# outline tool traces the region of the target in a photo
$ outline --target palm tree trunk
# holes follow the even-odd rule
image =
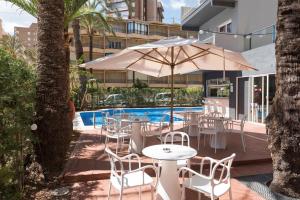
[[[89,34],[89,61],[92,61],[93,59],[93,33]]]
[[[69,96],[69,75],[68,60],[66,57],[64,34],[64,0],[40,0],[38,6],[38,43],[37,47],[38,49],[37,86],[36,90],[37,100],[36,104],[37,118],[37,131],[38,143],[36,147],[38,159],[42,165],[48,177],[57,172],[62,168],[67,150],[69,145],[71,132],[71,121],[68,116],[69,110],[68,106]]]
[[[79,59],[83,59],[83,47],[81,42],[80,33],[80,26],[79,19],[74,19],[72,23],[72,26],[74,38],[75,54],[77,62]]]
[[[75,54],[76,60],[81,62],[84,63],[83,48],[80,36],[80,24],[79,19],[74,19],[72,23],[72,26],[74,38]],[[87,80],[86,76],[85,76],[80,73],[79,75],[80,87],[78,97],[80,100],[81,101],[83,97],[83,95],[86,89],[86,84]],[[85,71],[85,69],[83,68],[79,68],[79,70],[81,70]]]
[[[276,46],[276,58],[277,62],[276,77],[276,94],[273,100],[273,105],[270,113],[267,119],[267,127],[270,133],[269,146],[273,162],[273,180],[270,187],[274,191],[293,197],[300,198],[300,131],[300,59],[300,3],[298,0],[278,0],[278,7],[277,33]]]

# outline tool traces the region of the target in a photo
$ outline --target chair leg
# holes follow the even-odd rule
[[[201,134],[198,134],[198,139],[197,137],[198,141],[198,145],[197,143],[198,147],[198,151],[199,151],[200,145],[199,146],[200,140],[200,138]]]
[[[202,195],[199,191],[198,194],[198,200],[201,200]]]
[[[229,199],[232,200],[232,195],[231,186],[229,189]]]
[[[111,185],[112,185],[110,181],[109,187],[108,198],[108,200],[110,199],[111,189]]]
[[[186,199],[185,198],[185,188],[186,187],[182,186],[181,199],[182,200]]]
[[[217,144],[216,146],[217,140],[217,135],[215,133],[214,139],[215,153],[216,155],[216,148]]]
[[[154,188],[151,184],[151,200],[154,200]]]
[[[118,154],[119,141],[119,138],[117,138],[117,143],[116,150],[116,154]]]
[[[103,148],[106,148],[108,140],[109,140],[107,136],[105,139],[105,147]]]
[[[144,149],[145,147],[145,135],[143,138],[143,144],[142,145]]]
[[[246,151],[245,142],[243,133],[240,133],[242,142],[243,150],[245,153]]]
[[[139,200],[141,200],[141,186],[139,186]]]
[[[122,200],[123,196],[123,186],[122,186],[120,191],[120,195],[119,200]]]

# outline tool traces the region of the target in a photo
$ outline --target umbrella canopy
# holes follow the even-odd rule
[[[170,124],[172,130],[173,124],[173,74],[183,74],[201,70],[215,70],[230,71],[255,70],[255,68],[249,65],[240,53],[231,51],[209,44],[205,44],[193,39],[185,39],[178,37],[165,39],[154,42],[127,48],[115,54],[101,58],[95,60],[81,65],[80,66],[88,69],[109,70],[130,70],[156,77],[171,76],[171,111]]]

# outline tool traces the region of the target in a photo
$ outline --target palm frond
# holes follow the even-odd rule
[[[80,11],[89,0],[64,0],[65,4],[65,23],[64,21],[65,27],[68,27],[71,21],[72,21],[80,16],[81,16]]]
[[[38,10],[38,0],[4,0],[8,2],[9,2],[18,7],[22,10],[26,12],[36,18],[37,18]]]

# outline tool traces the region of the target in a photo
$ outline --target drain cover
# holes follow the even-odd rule
[[[63,188],[58,188],[53,191],[52,190],[52,195],[55,196],[63,196],[68,194],[69,193],[69,189],[66,187],[61,187]]]

